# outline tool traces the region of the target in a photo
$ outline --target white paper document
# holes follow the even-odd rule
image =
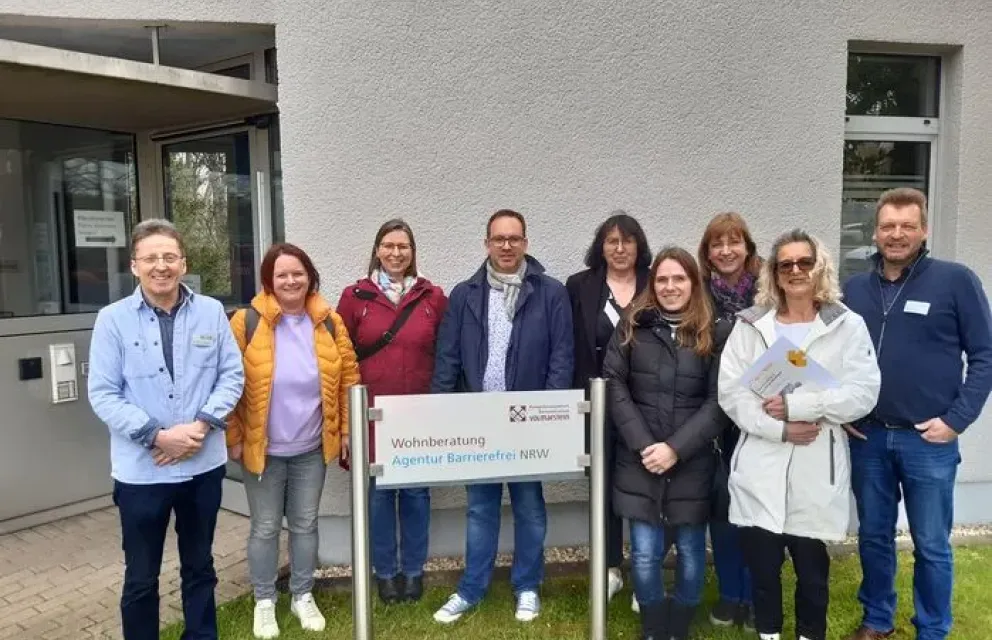
[[[765,399],[778,395],[785,395],[802,386],[812,386],[820,389],[836,387],[839,383],[830,373],[787,338],[781,337],[742,375],[740,382],[761,398]]]

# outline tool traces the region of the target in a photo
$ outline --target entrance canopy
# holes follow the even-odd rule
[[[129,133],[187,127],[193,124],[233,120],[276,111],[277,89],[275,85],[209,73],[5,40],[0,40],[0,83],[4,96],[0,103],[0,118],[18,119],[96,128]]]

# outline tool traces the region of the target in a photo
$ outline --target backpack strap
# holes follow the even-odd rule
[[[250,306],[245,308],[245,333],[246,345],[250,344],[253,336],[260,320],[260,313],[253,307]],[[323,323],[333,340],[335,338],[335,327],[332,319],[329,314]]]

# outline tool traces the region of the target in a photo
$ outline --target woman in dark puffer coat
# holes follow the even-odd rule
[[[630,521],[634,589],[641,611],[642,637],[646,640],[687,639],[690,622],[701,598],[705,569],[705,531],[711,508],[710,497],[717,456],[713,442],[730,423],[717,402],[718,361],[731,326],[716,319],[694,258],[682,248],[667,248],[657,255],[651,267],[649,286],[636,298],[626,319],[611,341],[604,362],[604,375],[608,380],[609,410],[619,436],[613,496],[614,511]],[[672,598],[666,600],[660,564],[672,543],[678,549],[677,586]]]

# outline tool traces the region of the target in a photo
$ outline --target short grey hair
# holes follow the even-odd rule
[[[185,248],[182,236],[176,227],[171,221],[164,219],[150,219],[142,221],[132,229],[131,239],[131,254],[134,255],[135,249],[139,242],[149,237],[156,235],[160,235],[172,238],[178,243],[181,253],[185,256]]]
[[[785,304],[785,296],[777,282],[776,276],[779,252],[784,245],[795,243],[804,243],[809,244],[816,264],[810,274],[814,289],[813,293],[814,301],[821,304],[838,303],[842,297],[838,275],[828,251],[818,238],[801,229],[795,229],[779,236],[772,245],[768,259],[762,264],[755,299],[755,304],[780,310]]]

